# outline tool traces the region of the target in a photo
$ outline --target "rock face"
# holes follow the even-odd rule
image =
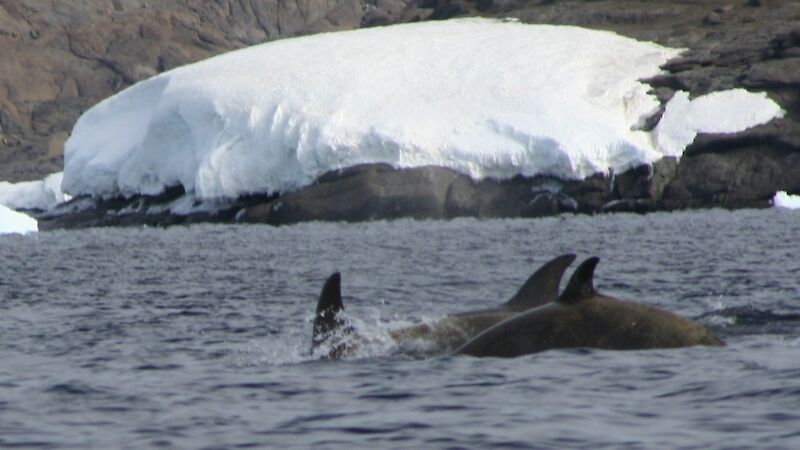
[[[777,0],[690,0],[679,2],[644,2],[636,0],[575,0],[551,1],[496,0],[333,0],[323,1],[283,0],[154,1],[136,0],[88,0],[68,2],[0,0],[0,122],[0,179],[15,181],[38,178],[61,168],[61,148],[75,119],[89,106],[132,83],[159,72],[230,49],[281,37],[321,31],[470,15],[518,18],[525,22],[581,25],[688,50],[665,66],[666,74],[647,80],[662,101],[670,99],[676,90],[688,90],[693,97],[720,89],[741,88],[764,91],[787,112],[784,117],[735,135],[700,135],[679,161],[667,160],[606,179],[597,176],[576,184],[538,178],[476,183],[452,172],[431,168],[397,172],[381,166],[359,168],[323,177],[316,185],[278,200],[264,198],[260,207],[247,200],[239,219],[283,223],[312,218],[335,220],[361,220],[384,217],[527,216],[546,211],[644,211],[692,207],[764,207],[776,190],[800,193],[800,2]]]
[[[659,208],[653,197],[663,190],[662,178],[654,172],[675,172],[675,160],[663,160],[650,167],[640,167],[613,178],[599,175],[578,181],[566,181],[547,176],[523,177],[501,180],[488,179],[476,181],[453,170],[431,166],[397,170],[385,164],[366,164],[324,174],[313,184],[298,191],[280,196],[241,198],[222,204],[210,205],[196,204],[178,187],[157,196],[138,196],[103,200],[84,197],[73,199],[38,217],[40,230],[100,226],[116,226],[137,225],[163,226],[199,222],[235,222],[283,225],[311,221],[331,221],[354,222],[403,218],[430,219],[447,219],[457,217],[495,218],[540,217],[568,212],[591,213],[603,211],[649,211]]]
[[[350,222],[407,217],[422,219],[443,219],[457,217],[536,217],[577,210],[577,203],[564,194],[556,192],[551,186],[555,184],[560,192],[563,182],[545,177],[526,178],[520,177],[509,180],[484,180],[477,183],[468,177],[448,169],[430,166],[411,169],[397,170],[381,164],[354,167],[338,172],[328,173],[319,179],[317,183],[295,193],[243,209],[236,220],[247,222],[258,222],[279,225],[315,220]]]

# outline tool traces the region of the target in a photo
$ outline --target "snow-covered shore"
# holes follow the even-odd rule
[[[679,157],[698,132],[736,132],[783,115],[780,107],[764,95],[741,90],[723,91],[690,100],[687,94],[677,92],[654,131],[642,131],[641,124],[658,109],[658,102],[641,79],[659,74],[659,67],[681,51],[623,37],[612,33],[565,26],[534,25],[485,19],[459,19],[326,34],[283,40],[243,49],[158,75],[96,105],[79,119],[65,148],[64,192],[102,197],[157,193],[177,184],[199,199],[233,198],[252,193],[290,192],[308,185],[324,172],[367,163],[386,163],[397,168],[436,166],[452,169],[478,180],[488,177],[508,179],[516,175],[550,175],[565,179],[581,179],[596,173],[617,173],[670,156]]]

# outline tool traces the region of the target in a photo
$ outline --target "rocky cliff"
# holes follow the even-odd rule
[[[567,24],[611,30],[624,35],[688,49],[683,56],[667,64],[665,74],[648,81],[662,101],[669,99],[676,90],[688,90],[694,97],[715,90],[739,87],[764,91],[786,111],[785,117],[735,135],[700,135],[678,162],[668,161],[608,180],[588,182],[585,188],[575,190],[579,210],[646,210],[701,206],[766,206],[774,191],[800,192],[800,2],[777,0],[693,0],[670,2],[627,0],[476,0],[219,0],[212,2],[196,0],[148,1],[144,0],[84,0],[80,1],[0,0],[0,163],[0,179],[15,181],[39,178],[62,167],[62,146],[76,118],[89,106],[131,84],[159,72],[227,50],[282,37],[331,30],[470,15],[516,17],[525,22]],[[556,207],[572,208],[571,204],[558,201]],[[583,201],[579,193],[592,193]]]

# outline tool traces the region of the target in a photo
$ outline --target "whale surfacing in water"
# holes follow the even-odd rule
[[[511,299],[497,307],[456,313],[447,316],[431,324],[424,323],[389,331],[390,336],[396,341],[401,343],[415,340],[433,342],[439,351],[452,351],[480,332],[521,312],[555,301],[558,297],[559,286],[565,270],[575,259],[575,254],[565,254],[546,263],[532,275],[528,279]]]
[[[477,334],[521,312],[555,301],[558,297],[558,289],[565,270],[575,259],[575,254],[566,254],[555,258],[545,264],[532,275],[528,279],[510,300],[494,308],[463,312],[447,316],[431,324],[425,323],[388,331],[391,338],[399,344],[415,341],[424,341],[432,344],[435,352],[444,353],[453,351]],[[314,324],[312,340],[312,354],[316,349],[323,348],[327,353],[327,357],[336,359],[350,354],[358,348],[360,339],[352,327],[340,314],[344,309],[341,297],[341,277],[338,272],[331,275],[326,282],[319,297]]]
[[[598,293],[593,287],[593,275],[600,258],[592,257],[583,262],[576,270],[564,291],[556,301],[530,310],[510,318],[478,334],[457,350],[455,354],[461,354],[482,357],[514,357],[553,349],[576,348],[590,348],[614,350],[631,350],[685,347],[698,345],[723,346],[723,342],[704,327],[688,319],[655,307],[618,299]]]
[[[312,351],[324,344],[329,345],[326,356],[337,359],[350,350],[347,337],[353,334],[353,326],[340,314],[344,309],[341,294],[341,276],[339,272],[334,272],[326,281],[320,295],[314,319],[312,337]]]

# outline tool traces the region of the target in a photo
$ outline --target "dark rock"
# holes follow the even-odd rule
[[[721,15],[717,12],[713,12],[705,16],[703,20],[703,23],[707,25],[718,25],[722,23],[722,19]]]
[[[488,179],[476,181],[454,171],[437,167],[426,167],[396,170],[382,164],[360,166],[325,174],[313,185],[266,203],[249,207],[238,217],[239,221],[268,223],[278,225],[307,221],[360,221],[394,219],[404,217],[420,219],[438,219],[459,217],[497,218],[538,217],[576,211],[597,212],[608,199],[600,199],[598,185],[608,185],[608,179],[597,177],[594,184],[586,185],[580,182],[565,182],[549,177],[517,177],[507,180]]]
[[[785,87],[792,87],[796,89],[800,89],[800,79],[797,75],[800,71],[800,56],[783,59],[771,59],[755,63],[745,70],[741,82],[743,86],[755,89],[771,89]]]
[[[661,199],[663,192],[666,187],[676,176],[676,172],[678,163],[675,158],[664,158],[656,162],[652,166],[646,165],[637,167],[615,177],[614,182],[614,190],[617,197],[625,199],[647,199],[657,201]]]
[[[344,221],[349,222],[394,219],[403,217],[421,219],[440,219],[467,216],[485,218],[537,217],[579,210],[579,201],[591,206],[596,200],[592,196],[594,190],[588,189],[589,196],[576,201],[560,191],[564,183],[543,177],[526,178],[521,176],[508,180],[489,179],[476,181],[451,170],[432,166],[397,170],[383,164],[359,166],[340,171],[329,172],[320,177],[317,183],[269,202],[247,207],[237,220],[245,222],[256,222],[280,225],[308,221]]]
[[[317,183],[264,204],[246,208],[239,220],[247,222],[260,222],[278,225],[316,220],[329,221],[361,221],[391,219],[406,217],[421,219],[440,219],[448,217],[445,208],[449,186],[459,175],[449,170],[436,167],[426,167],[397,171],[382,165],[365,165],[339,172],[328,173],[322,176]]]
[[[41,230],[103,226],[126,226],[139,225],[162,226],[198,222],[244,222],[280,225],[311,221],[343,221],[350,222],[404,218],[427,219],[443,219],[457,217],[495,218],[502,217],[537,217],[577,211],[597,212],[596,187],[578,189],[579,182],[564,182],[548,177],[518,177],[508,180],[474,180],[451,170],[432,166],[406,169],[395,169],[384,164],[369,164],[326,173],[313,184],[295,192],[272,198],[261,196],[242,198],[211,210],[202,209],[190,214],[171,214],[168,205],[185,194],[181,188],[173,188],[160,195],[105,199],[78,197],[38,216]],[[573,194],[582,192],[586,196],[574,198],[564,193],[564,189],[571,189]]]
[[[684,157],[678,166],[677,176],[665,190],[663,198],[666,208],[685,207],[709,207],[720,206],[730,208],[757,207],[768,207],[770,200],[776,191],[782,190],[790,192],[800,192],[800,151],[786,146],[753,144],[720,152],[707,152]]]
[[[575,180],[565,183],[562,192],[569,197],[574,199],[578,202],[577,212],[586,213],[591,213],[598,212],[604,204],[608,202],[612,192],[610,179],[602,174],[597,174],[582,180]]]
[[[450,183],[445,200],[445,211],[448,218],[465,216],[478,217],[480,210],[480,195],[475,183],[469,177],[463,176],[458,176]]]
[[[601,208],[601,212],[606,213],[621,213],[625,212],[642,214],[654,211],[659,209],[657,204],[655,201],[648,199],[623,199],[619,200],[614,200],[606,204]]]
[[[524,217],[534,194],[534,187],[529,179],[519,176],[508,180],[487,179],[477,184],[478,198],[478,217]]]
[[[471,9],[466,2],[458,2],[455,1],[451,2],[441,3],[436,6],[429,19],[436,20],[443,20],[467,14]]]
[[[174,214],[169,211],[168,205],[186,194],[181,186],[168,189],[160,195],[150,196],[139,195],[131,197],[120,197],[108,199],[97,199],[86,196],[79,196],[59,205],[51,211],[36,215],[39,225],[39,229],[43,231],[57,229],[72,229],[92,227],[123,226],[167,226],[200,222],[234,222],[236,213],[249,202],[257,201],[257,199],[244,199],[212,209],[202,210],[184,214]]]
[[[545,192],[534,193],[533,197],[525,211],[524,217],[539,217],[556,215],[567,212],[578,212],[578,202],[563,193],[557,192]]]

